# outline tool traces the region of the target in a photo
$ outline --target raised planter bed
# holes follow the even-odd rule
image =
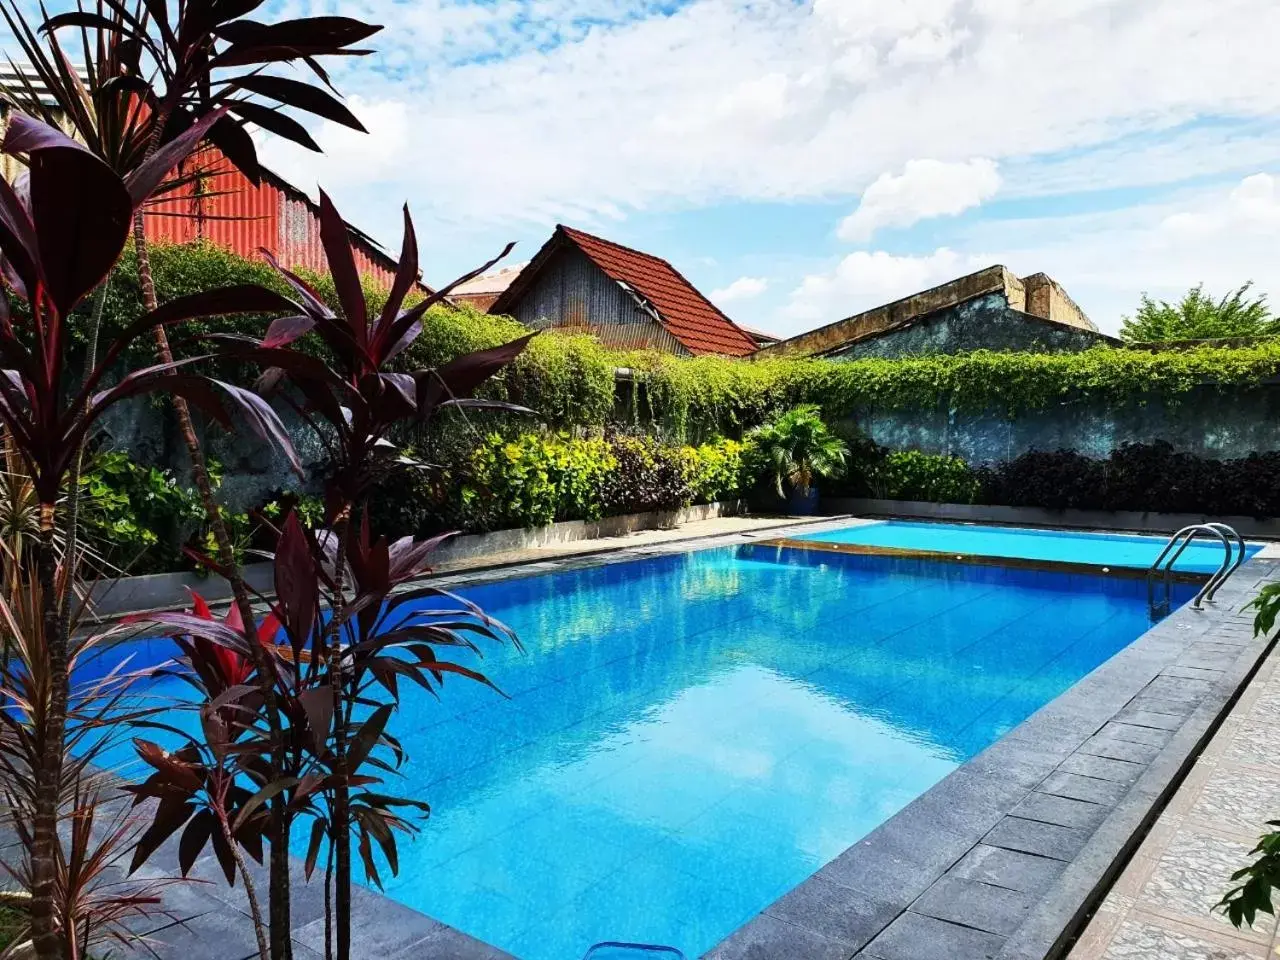
[[[673,528],[685,523],[743,513],[742,501],[727,501],[666,511],[655,511],[604,518],[597,521],[565,521],[538,528],[505,530],[456,537],[442,545],[436,555],[436,566],[522,550],[598,538],[623,536],[638,531]],[[176,572],[123,578],[99,586],[94,593],[94,610],[99,619],[109,619],[131,612],[150,611],[188,605],[190,591],[197,591],[208,601],[215,602],[231,598],[228,586],[221,578],[188,572]],[[271,564],[255,563],[244,566],[245,581],[252,587],[266,594],[273,591]]]

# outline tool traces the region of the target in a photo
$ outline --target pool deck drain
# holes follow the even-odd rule
[[[1246,563],[1206,610],[1178,610],[758,915],[705,955],[708,960],[1029,960],[1062,954],[1258,665],[1269,645],[1252,638],[1251,616],[1241,611],[1262,583],[1280,579],[1280,562],[1263,554]],[[165,909],[186,922],[158,919],[145,932],[150,942],[130,955],[191,960],[246,960],[257,955],[242,893],[224,885],[211,857],[192,870],[205,884],[176,884],[164,889]],[[352,960],[499,960],[510,956],[379,894],[357,888]],[[722,536],[675,538],[588,555],[565,556],[494,569],[450,572],[436,579],[443,585],[468,585],[766,539],[762,531],[742,531]],[[320,882],[306,883],[295,860],[293,933],[297,960],[323,956],[324,924]],[[176,876],[176,842],[169,842],[145,870],[153,877]],[[1126,949],[1120,953],[1080,954],[1080,960],[1098,957],[1183,958],[1177,951],[1142,953]],[[1263,795],[1280,803],[1280,769]],[[1085,949],[1096,926],[1107,921],[1104,909],[1076,950]],[[1185,955],[1218,960],[1217,953]]]

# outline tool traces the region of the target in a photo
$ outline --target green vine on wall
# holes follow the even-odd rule
[[[893,359],[869,358],[846,362],[785,358],[753,360],[610,351],[589,336],[542,332],[514,365],[487,388],[489,396],[513,401],[538,411],[544,423],[558,430],[593,430],[619,418],[678,442],[698,442],[718,436],[737,436],[779,412],[804,403],[817,403],[828,423],[879,410],[997,411],[1012,416],[1074,401],[1110,406],[1156,399],[1171,404],[1206,383],[1224,392],[1254,388],[1280,373],[1280,339],[1247,346],[1155,351],[1100,346],[1083,352],[1055,354],[976,352],[963,355]],[[243,258],[208,243],[155,247],[153,261],[162,300],[232,282],[279,283],[265,264]],[[469,307],[441,307],[427,313],[424,334],[402,360],[407,367],[437,366],[465,352],[504,343],[528,331],[511,318],[485,315]],[[113,276],[103,323],[107,331],[119,329],[137,315],[136,268],[128,251]],[[265,316],[210,320],[203,329],[262,332]],[[323,297],[332,297],[332,280],[325,275],[308,275]],[[86,318],[80,318],[78,334],[84,337]],[[194,352],[198,343],[178,346]],[[493,425],[484,421],[477,436]]]

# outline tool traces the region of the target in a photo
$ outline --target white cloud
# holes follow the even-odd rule
[[[395,208],[400,198],[452,225],[615,217],[634,211],[705,205],[731,198],[762,200],[827,197],[860,193],[880,174],[923,156],[954,166],[982,156],[1005,167],[1045,155],[1071,156],[1133,136],[1159,133],[1201,117],[1268,118],[1280,113],[1280,86],[1274,83],[1270,38],[1280,34],[1280,5],[1267,0],[1167,0],[1137,5],[1123,0],[814,0],[804,5],[772,0],[695,0],[672,11],[652,0],[506,0],[499,4],[429,0],[407,6],[394,0],[344,0],[343,12],[396,25],[376,38],[379,55],[341,66],[340,84],[370,104],[386,104],[387,122],[350,155],[319,158],[282,146],[269,154],[285,175],[302,183],[321,181],[359,209]],[[1210,174],[1232,168],[1233,154],[1207,136],[1195,150]],[[325,123],[317,138],[329,147],[342,132]],[[336,8],[336,0],[307,0],[312,14]],[[1144,176],[1161,178],[1156,164]]]
[[[883,174],[872,183],[863,194],[857,209],[840,223],[836,233],[842,240],[864,242],[870,239],[876,231],[884,227],[905,227],[924,219],[942,216],[953,216],[979,205],[996,193],[1002,181],[996,165],[992,160],[976,158],[967,162],[949,163],[927,159],[912,160],[907,162],[901,175]]]
[[[716,304],[725,304],[755,298],[767,291],[769,285],[767,279],[747,276],[743,276],[735,280],[725,287],[713,290],[708,297]]]
[[[1042,270],[1061,283],[1101,331],[1117,333],[1123,316],[1133,312],[1143,291],[1162,299],[1176,299],[1198,282],[1218,297],[1248,281],[1280,308],[1280,274],[1275,269],[1275,251],[1280,248],[1280,175],[1260,172],[1229,183],[1180,194],[1170,199],[1101,213],[982,222],[958,238],[966,249],[985,253],[963,254],[946,246],[926,255],[895,255],[884,250],[852,252],[827,271],[809,273],[792,291],[773,322],[780,334],[790,335],[831,322],[1000,262],[1020,277]]]
[[[1280,185],[1275,177],[1264,173],[1258,173],[1247,177],[1228,194],[1224,202],[1210,209],[1172,214],[1164,219],[1160,228],[1168,235],[1187,242],[1212,238],[1239,239],[1241,235],[1259,235],[1270,238],[1280,232]]]
[[[991,265],[995,261],[980,256],[964,255],[945,247],[923,256],[896,256],[884,251],[858,251],[845,256],[830,272],[807,275],[791,294],[789,301],[782,311],[782,326],[790,333],[833,322]]]

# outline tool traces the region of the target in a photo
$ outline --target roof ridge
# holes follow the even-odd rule
[[[743,328],[730,318],[676,267],[667,259],[590,233],[558,222],[556,229],[565,233],[573,241],[577,235],[644,258],[662,263],[691,291],[733,329],[740,333],[745,342],[750,345],[753,351],[756,347],[756,342]],[[669,321],[655,305],[664,326],[669,325]]]
[[[669,261],[662,257],[631,247],[565,224],[557,224],[557,229],[564,231],[572,237],[574,234],[652,260],[659,261],[669,267],[678,274],[679,272]]]

